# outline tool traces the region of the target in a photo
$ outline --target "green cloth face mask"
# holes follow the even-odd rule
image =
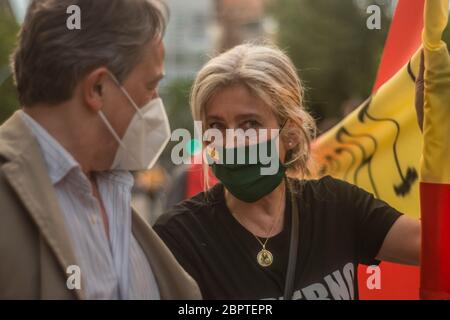
[[[275,142],[278,137],[256,144],[232,148],[216,148],[207,153],[208,162],[211,167],[214,174],[223,184],[232,195],[241,200],[249,203],[257,201],[273,191],[283,181],[287,167],[280,161]]]

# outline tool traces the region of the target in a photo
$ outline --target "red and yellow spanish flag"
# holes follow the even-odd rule
[[[317,176],[329,174],[360,186],[409,216],[423,219],[423,240],[421,280],[419,282],[419,268],[387,263],[381,263],[382,290],[369,290],[366,285],[367,276],[365,267],[359,269],[360,293],[361,299],[419,299],[419,283],[421,282],[421,297],[426,298],[448,297],[450,284],[450,95],[450,64],[445,43],[441,41],[442,32],[447,24],[448,0],[399,0],[390,30],[372,95],[362,105],[333,128],[318,138],[313,145],[313,160]],[[422,29],[423,33],[425,64],[424,84],[423,135],[417,121],[415,104],[416,84],[421,58]]]
[[[442,34],[448,23],[449,0],[427,0],[425,11],[425,25],[423,35],[424,67],[423,118],[423,142],[422,157],[420,167],[420,196],[422,227],[421,285],[420,290],[421,299],[450,299],[450,58],[447,46],[442,40]]]

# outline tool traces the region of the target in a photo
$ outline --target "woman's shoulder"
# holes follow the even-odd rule
[[[313,198],[322,201],[333,201],[337,200],[341,201],[348,197],[354,190],[356,186],[346,181],[332,177],[332,176],[327,175],[319,178],[311,179],[305,179],[289,178],[290,185],[294,193],[300,195],[309,199]]]

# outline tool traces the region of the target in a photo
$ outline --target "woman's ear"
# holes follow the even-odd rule
[[[281,140],[283,143],[284,147],[286,151],[289,151],[295,148],[299,143],[299,136],[295,133],[295,129],[292,125],[291,121],[287,120],[283,127],[281,131]]]
[[[295,148],[299,143],[297,138],[295,137],[291,137],[293,138],[286,138],[284,141],[285,148],[288,152],[289,151]]]

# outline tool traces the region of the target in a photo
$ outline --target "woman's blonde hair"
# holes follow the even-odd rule
[[[192,89],[190,102],[192,114],[195,121],[201,121],[205,124],[205,107],[215,93],[229,86],[241,84],[248,88],[252,94],[258,97],[271,107],[280,126],[289,120],[287,127],[283,130],[282,135],[299,142],[294,148],[287,153],[285,164],[288,165],[287,175],[295,177],[303,177],[309,175],[308,162],[310,155],[310,143],[316,133],[316,126],[314,120],[304,107],[304,90],[295,68],[289,57],[277,47],[270,45],[243,44],[235,47],[215,57],[205,64],[197,75]],[[208,165],[204,164],[205,187],[209,188],[207,169]]]

